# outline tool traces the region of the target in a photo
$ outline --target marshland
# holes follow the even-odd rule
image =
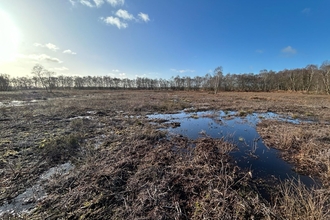
[[[1,174],[0,215],[6,219],[166,219],[329,219],[330,159],[329,125],[330,115],[330,99],[329,95],[305,94],[294,92],[220,92],[216,94],[205,91],[109,90],[56,90],[51,93],[41,90],[4,91],[0,94],[1,144]],[[282,165],[263,171],[262,158],[266,151],[268,156],[285,165],[285,173],[281,173]],[[268,175],[258,175],[258,172],[275,172]]]
[[[193,0],[189,1],[79,0],[46,1],[36,0],[7,0],[0,3],[0,219],[71,219],[132,219],[136,220],[171,219],[179,220],[198,219],[257,219],[330,220],[330,39],[326,30],[330,30],[329,15],[330,1],[266,1],[262,0],[212,1]]]

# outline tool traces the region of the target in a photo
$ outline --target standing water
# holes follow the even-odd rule
[[[204,112],[190,113],[182,112],[175,114],[161,114],[147,115],[151,119],[161,119],[174,126],[170,126],[168,130],[171,134],[182,135],[192,139],[196,139],[200,137],[223,138],[227,141],[237,145],[238,150],[232,152],[231,155],[238,166],[243,169],[252,170],[252,175],[254,180],[261,180],[265,182],[269,185],[290,178],[298,179],[308,187],[315,185],[315,181],[308,176],[300,175],[294,172],[292,165],[280,158],[278,150],[266,147],[256,129],[257,123],[264,119],[272,119],[284,121],[291,123],[300,123],[299,119],[286,118],[271,112],[265,113],[257,113],[249,114],[243,117],[239,117],[237,112],[209,111]],[[264,195],[263,189],[259,188],[260,193]]]
[[[10,202],[6,201],[3,205],[0,206],[0,218],[4,217],[5,214],[12,214],[16,215],[21,216],[25,213],[31,212],[36,206],[38,202],[47,196],[46,192],[43,185],[43,181],[46,181],[56,177],[56,175],[63,175],[67,173],[75,167],[70,163],[72,162],[68,162],[51,168],[47,171],[42,174],[36,184],[26,189],[25,191],[14,198]],[[7,218],[11,219],[10,217]]]

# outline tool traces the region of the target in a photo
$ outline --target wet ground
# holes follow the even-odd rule
[[[268,204],[256,199],[254,192],[249,192],[244,187],[256,189],[262,194],[271,187],[275,188],[280,180],[293,177],[299,178],[309,186],[315,183],[310,177],[297,174],[294,170],[300,161],[305,161],[306,167],[311,167],[325,179],[330,176],[326,165],[329,160],[329,140],[330,96],[274,93],[225,93],[214,95],[206,92],[146,91],[74,91],[56,92],[52,94],[38,92],[17,92],[0,94],[0,212],[8,211],[20,214],[33,209],[37,203],[38,210],[22,216],[28,219],[32,216],[38,216],[41,220],[46,215],[50,219],[61,219],[73,218],[94,213],[95,219],[115,215],[110,209],[105,210],[104,206],[110,206],[119,213],[119,219],[130,219],[152,213],[157,213],[149,219],[167,215],[171,205],[172,218],[185,214],[190,217],[202,210],[206,213],[211,213],[215,204],[228,204],[227,214],[234,210],[232,204],[240,204],[235,208],[243,208],[242,213],[256,213],[266,207],[273,208]],[[223,165],[217,160],[212,160],[212,146],[228,146],[225,142],[220,141],[216,138],[222,138],[238,146],[231,154],[232,158],[220,156],[230,168],[224,176],[214,169]],[[44,186],[42,176],[69,159],[75,167],[69,174],[71,179],[57,175],[56,182]],[[192,162],[173,154],[171,146],[178,146],[182,149],[191,144],[199,146],[201,150],[192,153],[198,155],[209,150],[208,158],[197,158]],[[234,187],[225,189],[230,191],[232,200],[228,199],[217,186],[222,186],[218,180],[221,175],[225,180],[235,180]],[[279,147],[279,135],[291,137],[287,132],[291,132],[293,147],[279,151],[273,148]],[[65,148],[73,139],[72,134],[79,138],[79,147]],[[178,137],[168,141],[156,127],[170,132],[170,136]],[[149,115],[156,112],[168,113],[177,112],[183,109],[187,110],[174,114]],[[298,146],[305,146],[308,150],[304,155]],[[284,151],[289,153],[283,161],[280,156]],[[127,195],[138,195],[127,202]],[[299,156],[298,160],[290,161],[294,154]],[[275,204],[273,212],[283,207]],[[62,158],[57,161],[51,161],[54,156]],[[253,182],[246,175],[251,171]],[[178,196],[186,195],[184,200],[178,200]],[[233,165],[242,168],[237,173]],[[200,176],[210,169],[210,175]],[[309,169],[304,169],[306,173],[315,174]],[[55,146],[61,146],[62,151],[57,151]],[[208,208],[198,206],[209,204]],[[186,137],[193,139],[198,141],[189,141]],[[309,137],[304,139],[306,131]],[[319,152],[312,146],[318,146]],[[240,181],[243,174],[245,181]],[[320,154],[324,159],[318,160]],[[219,220],[221,215],[215,215]],[[268,149],[263,142],[267,142]],[[225,111],[212,111],[221,109]]]
[[[0,208],[0,217],[7,213],[11,213],[20,216],[25,213],[31,212],[36,206],[38,202],[42,201],[47,195],[47,194],[44,188],[45,182],[50,180],[53,178],[57,178],[67,173],[75,167],[69,162],[51,168],[40,176],[38,181],[32,186],[28,188],[22,193],[17,196],[8,203],[8,201],[3,204]]]
[[[315,180],[308,176],[296,173],[293,166],[279,157],[279,151],[275,149],[266,147],[256,129],[257,124],[264,119],[271,119],[279,121],[283,121],[296,124],[303,123],[314,123],[309,120],[300,120],[270,112],[264,113],[246,113],[230,111],[206,111],[194,113],[188,113],[183,111],[176,114],[156,114],[147,116],[153,121],[164,122],[160,125],[168,127],[160,129],[167,129],[171,135],[181,135],[192,139],[196,139],[200,137],[223,138],[227,141],[233,143],[238,147],[231,154],[236,164],[247,172],[251,171],[252,176],[255,181],[262,183],[262,187],[257,187],[261,194],[267,197],[266,191],[263,187],[266,185],[276,184],[287,179],[300,179],[306,186],[310,187],[316,184]]]

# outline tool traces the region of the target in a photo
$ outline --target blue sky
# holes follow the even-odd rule
[[[326,0],[275,0],[256,0],[252,1],[240,0],[162,0],[19,0],[0,0],[0,27],[3,31],[0,35],[0,73],[5,73],[11,76],[29,76],[34,65],[38,63],[60,75],[106,75],[123,78],[147,77],[152,78],[169,78],[176,75],[192,77],[212,72],[217,66],[222,66],[225,73],[257,73],[264,69],[277,71],[287,69],[304,67],[308,64],[319,64],[330,59],[330,24],[329,19],[330,1]]]

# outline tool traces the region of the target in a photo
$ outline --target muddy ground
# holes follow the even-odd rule
[[[110,219],[199,219],[203,218],[240,219],[329,219],[330,133],[330,96],[293,93],[220,93],[216,95],[204,92],[160,91],[56,91],[52,93],[46,93],[42,91],[0,92],[0,205],[11,202],[28,188],[38,182],[39,176],[50,168],[69,161],[76,167],[70,172],[44,182],[47,197],[41,199],[37,197],[25,202],[36,204],[34,209],[28,213],[4,214],[2,218],[43,219],[93,219],[97,218]],[[262,121],[258,126],[258,130],[267,146],[280,149],[282,157],[294,164],[297,171],[320,178],[322,185],[320,189],[306,189],[302,186],[283,184],[274,195],[271,201],[266,201],[255,191],[247,170],[241,170],[232,163],[227,153],[235,147],[221,140],[206,138],[193,141],[183,137],[167,138],[166,133],[158,130],[148,122],[147,114],[176,112],[188,108],[192,111],[205,110],[234,110],[243,115],[253,112],[274,112],[296,118],[310,119],[314,123],[296,124],[267,120]],[[289,200],[287,197],[303,195],[307,204]]]

